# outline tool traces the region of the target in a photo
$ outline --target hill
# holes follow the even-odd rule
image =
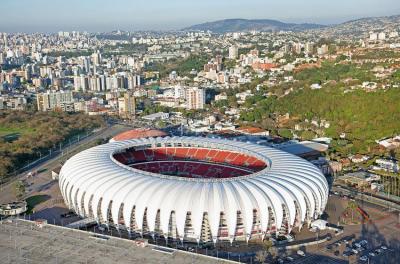
[[[302,23],[304,24],[287,23],[275,20],[265,19],[226,19],[222,20],[194,25],[181,30],[188,31],[211,31],[215,33],[224,33],[229,32],[248,31],[253,30],[262,31],[300,31],[312,29],[322,28],[326,26],[316,24]]]
[[[393,15],[395,16],[372,17],[362,18],[345,22],[340,24],[334,25],[327,27],[314,29],[320,36],[325,37],[331,38],[340,37],[347,37],[355,39],[366,37],[369,35],[369,32],[380,32],[384,30],[395,30],[399,27],[400,23],[400,15]]]

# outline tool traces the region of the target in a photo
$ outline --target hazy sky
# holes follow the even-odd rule
[[[258,18],[275,19],[287,22],[308,22],[326,24],[338,23],[353,19],[369,16],[379,16],[400,14],[400,0],[0,0],[0,31],[13,32],[54,32],[62,30],[110,31],[116,29],[128,30],[153,29],[179,29],[193,24],[228,18]]]

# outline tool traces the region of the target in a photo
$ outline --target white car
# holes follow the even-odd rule
[[[381,248],[383,250],[387,250],[388,248],[386,246],[382,245]]]
[[[377,255],[373,252],[370,252],[368,255],[372,257],[375,257]]]
[[[305,256],[306,256],[304,252],[305,251],[299,250],[298,249],[297,254],[304,257]]]
[[[368,259],[369,258],[365,255],[363,256],[361,256],[360,259],[362,261],[367,261]]]
[[[294,261],[294,258],[293,258],[289,256],[285,258],[287,259],[286,260],[290,261],[290,262]]]

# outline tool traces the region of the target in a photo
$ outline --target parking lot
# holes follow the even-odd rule
[[[335,237],[330,241],[314,246],[307,247],[307,252],[311,254],[316,254],[316,253],[349,263],[400,263],[400,231],[399,216],[398,212],[392,211],[380,206],[363,201],[355,200],[362,208],[370,216],[368,220],[360,223],[344,225],[343,235]],[[338,221],[341,213],[345,208],[350,197],[343,197],[339,195],[331,195],[328,202],[327,211],[329,215],[329,221],[332,222],[336,219]]]
[[[364,240],[358,240],[354,239],[354,235],[349,237],[345,237],[333,243],[328,244],[325,248],[326,251],[331,252],[336,256],[340,255],[344,258],[351,258],[359,261],[360,262],[367,262],[373,260],[379,261],[381,257],[390,255],[393,250],[384,244],[376,246],[370,245],[367,240],[363,239]]]

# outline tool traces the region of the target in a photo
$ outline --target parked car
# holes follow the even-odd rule
[[[69,218],[75,216],[75,213],[73,212],[67,212],[69,213],[65,213],[60,215],[62,219],[63,218]]]
[[[361,256],[359,259],[362,261],[367,261],[368,259],[369,258],[365,255]]]
[[[305,251],[299,250],[298,249],[297,254],[303,257],[304,257],[307,255],[303,252]]]
[[[285,258],[287,259],[285,260],[288,260],[290,262],[294,261],[294,258],[293,258],[289,256]]]

